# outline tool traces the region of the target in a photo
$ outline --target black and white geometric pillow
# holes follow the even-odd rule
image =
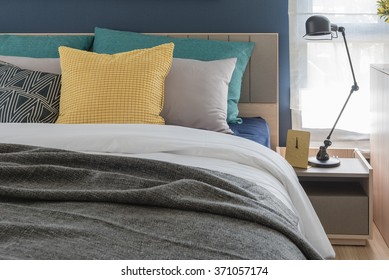
[[[59,111],[60,92],[61,84],[61,75],[36,71],[22,69],[13,65],[0,61],[0,122],[4,123],[8,122],[19,123],[54,123],[58,117]]]

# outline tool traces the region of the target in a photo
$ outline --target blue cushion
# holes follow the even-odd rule
[[[34,57],[35,58],[58,58],[59,56],[58,50],[59,46],[66,46],[82,50],[90,50],[94,36],[84,35],[20,35],[0,35],[0,55],[9,56]]]
[[[234,135],[248,139],[270,148],[270,129],[268,123],[263,119],[259,117],[242,117],[242,124],[229,124],[230,129],[233,131]]]
[[[207,61],[237,57],[237,63],[229,86],[228,99],[228,103],[227,122],[232,123],[238,123],[242,120],[238,116],[238,105],[241,89],[242,78],[255,44],[251,42],[230,42],[209,40],[185,38],[172,38],[164,36],[147,35],[133,32],[112,30],[101,28],[95,28],[95,39],[93,45],[93,51],[100,53],[105,53],[110,54],[144,48],[148,48],[172,41],[175,45],[174,52],[174,57],[200,60]]]

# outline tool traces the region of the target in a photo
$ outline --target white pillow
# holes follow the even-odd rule
[[[209,130],[227,133],[232,133],[226,121],[227,117],[228,86],[235,68],[237,58],[209,61],[203,61],[187,59],[174,58],[171,69],[165,81],[165,91],[164,106],[161,115],[165,120],[165,124],[170,125],[176,125]]]
[[[27,57],[7,56],[0,56],[0,61],[6,62],[23,69],[38,71],[49,73],[57,74],[61,74],[60,62],[59,58],[33,58]]]

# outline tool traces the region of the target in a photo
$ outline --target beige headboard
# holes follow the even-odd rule
[[[274,151],[279,142],[279,129],[278,98],[279,94],[278,57],[278,33],[192,33],[188,34],[182,33],[158,33],[157,35],[166,35],[172,37],[176,37],[197,38],[211,40],[234,41],[255,42],[255,47],[244,77],[241,97],[239,107],[240,115],[248,117],[253,116],[261,116],[269,123],[271,136],[271,146]]]
[[[278,82],[278,33],[182,33],[148,33],[158,35],[166,35],[172,37],[177,37],[198,38],[210,40],[237,41],[255,42],[255,47],[248,66],[244,75],[242,91],[239,107],[240,115],[248,117],[253,116],[260,116],[267,120],[270,127],[271,141],[271,146],[274,151],[279,142],[278,91],[279,93]],[[39,33],[19,34],[22,35],[44,35]],[[74,33],[64,34],[54,34],[52,33],[48,35],[75,35]],[[77,34],[80,35],[94,35],[89,33]]]

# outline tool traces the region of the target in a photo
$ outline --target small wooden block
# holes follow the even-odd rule
[[[310,143],[310,132],[297,130],[288,130],[287,137],[286,149],[285,158],[293,167],[300,168],[307,168],[308,166],[309,147]]]

